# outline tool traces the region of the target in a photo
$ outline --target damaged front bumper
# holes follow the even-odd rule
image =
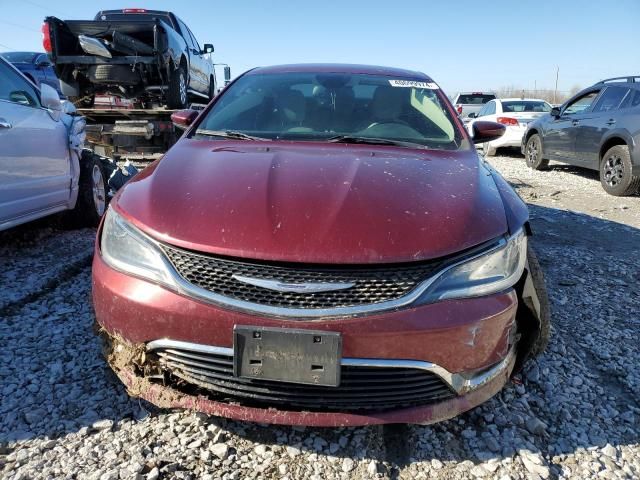
[[[156,350],[167,349],[171,351],[186,350],[202,354],[209,350],[214,350],[218,353],[226,349],[166,340],[153,341],[148,344],[129,345],[120,338],[104,335],[107,349],[106,356],[112,368],[132,396],[140,397],[161,408],[182,408],[237,420],[274,424],[326,427],[369,425],[391,423],[416,423],[425,425],[449,419],[486,401],[498,392],[507,382],[516,362],[516,350],[514,345],[503,360],[487,369],[468,375],[452,374],[438,366],[424,362],[414,362],[415,366],[433,372],[446,382],[452,392],[449,397],[441,401],[423,405],[380,411],[313,411],[270,406],[261,407],[213,399],[207,390],[195,388],[177,378],[177,382],[167,383],[167,366],[153,354]],[[394,368],[403,366],[401,362],[389,363],[379,360],[344,358],[343,366],[362,365]],[[221,382],[228,387],[230,382]]]

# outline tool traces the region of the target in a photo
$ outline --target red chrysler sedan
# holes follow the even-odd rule
[[[181,140],[160,160],[141,172],[114,197],[98,233],[93,268],[93,300],[109,363],[131,393],[162,407],[183,407],[230,418],[270,423],[327,426],[391,423],[430,423],[449,418],[480,404],[498,392],[525,358],[544,349],[548,334],[548,305],[539,267],[526,241],[530,233],[526,206],[497,172],[479,159],[473,144],[493,140],[504,132],[502,125],[476,121],[471,139],[438,85],[422,73],[397,69],[351,65],[289,65],[254,69],[237,78],[201,113],[180,110],[172,118],[187,128]]]

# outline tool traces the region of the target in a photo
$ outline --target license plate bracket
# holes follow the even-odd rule
[[[340,363],[342,352],[342,340],[339,332],[333,332],[269,327],[247,326],[234,326],[234,376],[239,377],[303,384],[327,386],[338,386],[340,382]]]

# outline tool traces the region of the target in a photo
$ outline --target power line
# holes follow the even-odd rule
[[[56,9],[52,9],[52,8],[48,6],[42,5],[31,0],[20,0],[24,3],[26,3],[46,11],[47,12],[51,13],[51,12],[60,14],[66,16],[72,16],[68,13],[64,12],[62,12]]]
[[[8,25],[26,30],[37,33],[40,33],[40,31],[28,26],[18,24],[11,22],[6,21],[4,20],[0,20],[0,24],[1,23]]]

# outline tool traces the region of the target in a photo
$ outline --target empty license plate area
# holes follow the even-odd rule
[[[338,386],[340,382],[340,365],[342,346],[340,333],[335,332],[244,326],[234,326],[234,375],[240,377],[304,384],[330,386]]]

